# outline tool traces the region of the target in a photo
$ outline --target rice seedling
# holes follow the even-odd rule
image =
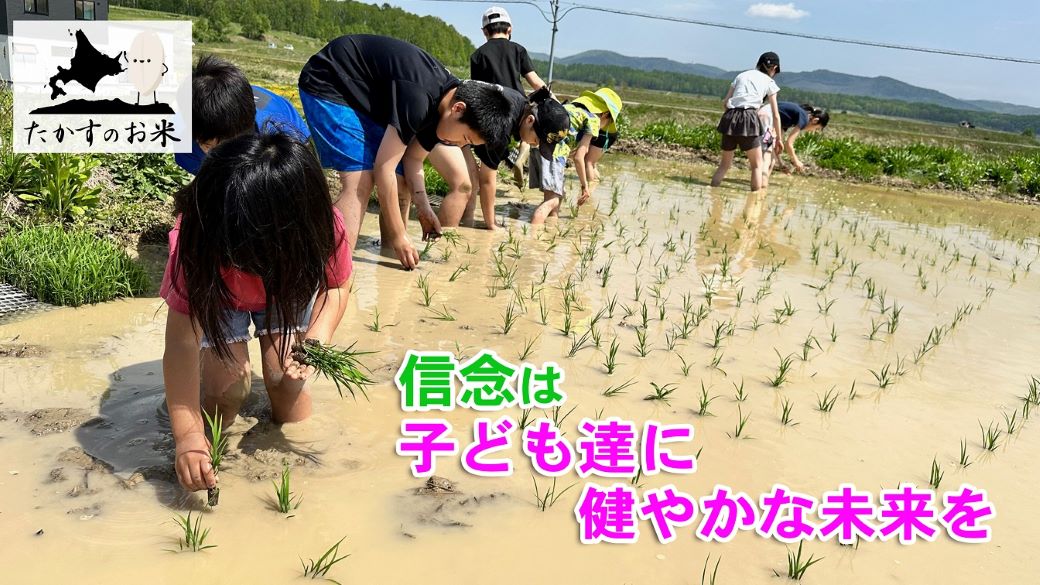
[[[208,528],[203,529],[201,525],[202,516],[201,514],[192,521],[192,513],[190,510],[186,516],[177,515],[174,521],[183,532],[183,536],[178,541],[178,551],[184,551],[199,552],[208,549],[217,547],[217,545],[205,543],[210,531]]]
[[[892,313],[887,324],[887,330],[889,334],[894,334],[898,328],[900,320],[900,316],[902,309],[897,303],[893,303],[892,308]]]
[[[649,321],[648,311],[648,307],[645,301],[641,305],[641,327],[644,329],[648,327]]]
[[[744,390],[744,381],[742,377],[739,386],[735,383],[731,382],[735,389],[735,393],[734,397],[737,402],[742,402],[746,400],[747,396]]]
[[[658,316],[660,321],[665,321],[666,313],[667,309],[666,305],[663,301],[662,303],[658,305]]]
[[[738,419],[735,425],[733,433],[729,436],[732,438],[740,438],[744,431],[746,425],[750,417],[750,413],[744,417],[741,408],[738,404]]]
[[[670,397],[675,391],[678,388],[676,384],[669,384],[659,385],[655,382],[651,382],[653,393],[645,396],[644,401],[664,401],[666,404],[670,402]]]
[[[833,408],[838,398],[838,394],[833,387],[822,396],[817,395],[817,410],[826,413],[830,412]]]
[[[429,308],[432,302],[433,294],[429,287],[428,275],[419,275],[417,278],[417,285],[423,297],[423,306]]]
[[[681,363],[681,372],[684,377],[688,377],[690,368],[693,366],[693,362],[687,363],[684,358],[680,355],[678,355]]]
[[[214,474],[218,473],[224,456],[228,448],[228,438],[224,433],[222,422],[222,416],[218,410],[212,418],[206,409],[201,409],[208,427],[210,441],[209,452],[211,468]],[[220,490],[219,486],[207,489],[207,502],[210,507],[218,505],[219,501]]]
[[[533,423],[533,408],[529,408],[525,409],[522,409],[519,417],[517,423],[519,430],[522,431]]]
[[[999,440],[1003,433],[997,425],[993,423],[990,424],[988,428],[983,428],[980,421],[979,423],[982,434],[982,445],[984,449],[991,452],[995,451],[999,444]]]
[[[838,335],[835,324],[832,323],[832,325],[830,333],[830,340],[832,344],[837,342],[838,338]]]
[[[856,388],[857,381],[854,380],[848,393],[847,397],[850,402],[854,401],[858,396]]]
[[[1006,423],[1007,434],[1009,437],[1015,433],[1019,429],[1020,423],[1017,419],[1018,411],[1014,410],[1011,417],[1008,417],[1007,413],[1002,413]]]
[[[617,364],[617,355],[620,345],[616,335],[610,345],[608,350],[605,355],[604,365],[608,375],[614,374]]]
[[[753,315],[752,320],[748,327],[752,331],[757,331],[762,325],[760,319],[760,315],[756,313]]]
[[[870,372],[875,378],[880,389],[883,389],[894,383],[895,379],[891,372],[891,368],[890,364],[887,364],[878,371],[870,370]]]
[[[302,496],[294,496],[290,486],[291,478],[291,469],[289,465],[285,463],[281,475],[280,482],[276,482],[272,481],[276,491],[276,498],[275,500],[278,511],[283,514],[288,514],[299,507],[302,502]]]
[[[553,407],[551,411],[552,413],[551,419],[556,428],[560,429],[565,421],[576,409],[578,405],[575,405],[563,415],[562,406]]]
[[[804,542],[800,541],[798,547],[797,552],[793,553],[788,549],[787,556],[788,565],[787,574],[787,578],[792,580],[801,581],[808,569],[813,565],[823,560],[824,557],[816,558],[812,555],[803,561],[802,557],[803,551],[802,551]],[[774,574],[778,577],[784,576],[774,569]]]
[[[502,328],[502,332],[504,335],[508,335],[510,331],[520,317],[521,315],[515,304],[511,301],[507,306],[505,312],[503,313]]]
[[[344,389],[350,392],[351,396],[356,400],[355,390],[359,391],[367,398],[366,387],[374,382],[366,374],[367,369],[363,366],[358,358],[364,355],[369,355],[375,353],[367,351],[353,351],[356,342],[344,349],[339,349],[334,345],[326,345],[314,339],[307,339],[301,344],[293,345],[293,359],[301,364],[313,366],[317,372],[334,383],[341,398],[344,397]]]
[[[647,342],[647,333],[645,328],[636,328],[637,343],[634,347],[640,357],[645,357],[653,350]]]
[[[579,337],[576,334],[572,336],[572,343],[567,357],[573,357],[577,352],[586,347],[592,332],[591,328]]]
[[[783,356],[774,348],[774,351],[780,360],[778,365],[777,372],[772,378],[768,379],[770,385],[777,388],[784,384],[787,380],[793,363],[793,355]]]
[[[388,327],[392,327],[396,325],[396,323],[384,324],[380,322],[380,318],[378,308],[375,308],[373,315],[373,322],[368,327],[370,331],[376,332],[380,332],[384,328]]]
[[[573,325],[572,318],[572,314],[568,305],[564,312],[564,319],[562,325],[558,330],[566,337],[570,337],[572,331]]]
[[[434,319],[444,321],[456,321],[455,317],[450,308],[443,304],[440,310],[433,308],[427,309],[431,312]]]
[[[868,336],[868,340],[873,341],[877,339],[877,334],[886,323],[883,321],[876,321],[871,317],[871,330]]]
[[[621,384],[609,387],[602,392],[602,395],[606,397],[613,397],[625,393],[628,388],[635,384],[635,379],[631,379]]]
[[[710,555],[708,555],[705,560],[704,566],[702,570],[700,585],[716,585],[716,581],[719,565],[721,561],[721,556],[718,558],[713,570],[709,575],[708,571],[708,567],[710,559]]]
[[[551,486],[547,487],[544,493],[541,492],[534,475],[532,473],[532,479],[534,486],[536,501],[536,505],[541,511],[545,512],[554,505],[563,495],[577,484],[573,483],[569,486],[560,491],[557,491],[557,479],[553,478]]]
[[[721,372],[725,375],[727,375],[725,371],[719,366],[724,356],[724,352],[716,351],[709,365],[710,368],[719,370]]]
[[[709,393],[702,380],[701,383],[701,392],[698,399],[698,409],[697,414],[700,416],[713,416],[709,410],[710,404],[719,396],[709,396]]]
[[[931,465],[930,473],[929,486],[934,489],[938,489],[944,476],[944,474],[935,457],[933,457],[933,461]]]
[[[301,564],[303,568],[303,576],[313,579],[321,578],[327,580],[338,583],[325,577],[334,565],[350,556],[349,554],[339,556],[339,549],[340,545],[346,537],[345,536],[331,547],[317,560],[309,559],[305,563],[301,557]]]
[[[958,463],[962,468],[966,468],[967,466],[972,465],[967,454],[967,440],[962,438],[960,442],[960,451],[959,456]]]
[[[812,333],[811,329],[802,345],[802,353],[801,357],[802,361],[807,361],[809,354],[814,346],[818,349],[822,351],[822,347],[817,338]]]
[[[607,315],[612,318],[614,314],[617,302],[617,295],[616,293],[608,299],[606,307],[607,311]]]
[[[430,238],[425,245],[422,251],[420,251],[419,256],[421,260],[428,260],[431,252],[436,243],[436,240]]]
[[[793,405],[788,398],[783,398],[781,402],[782,411],[781,420],[782,425],[787,426],[793,426],[799,423],[794,422],[791,416],[792,415]]]
[[[1040,405],[1040,379],[1035,376],[1032,376],[1028,384],[1028,394],[1022,399],[1025,401],[1034,405]]]
[[[520,352],[518,355],[518,359],[522,362],[527,360],[527,359],[533,352],[534,345],[536,344],[541,335],[540,333],[531,338],[525,338],[524,343]]]
[[[459,277],[470,269],[470,264],[464,264],[466,265],[461,265],[455,269],[449,278],[449,282],[455,282]]]

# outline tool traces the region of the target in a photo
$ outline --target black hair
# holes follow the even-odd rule
[[[765,75],[770,75],[769,69],[776,67],[776,63],[767,65],[766,63],[761,63],[761,62],[756,65],[756,69],[762,73],[767,74]]]
[[[514,120],[513,105],[503,90],[502,86],[468,79],[459,85],[454,96],[454,102],[463,102],[466,106],[461,117],[461,122],[472,128],[483,138],[488,148],[493,151],[504,150],[509,140]]]
[[[252,89],[244,73],[234,65],[227,61],[211,55],[205,55],[197,63],[192,75],[192,124],[193,138],[200,142],[229,139],[244,133],[255,131],[255,122],[256,110]]]
[[[229,267],[259,277],[264,287],[267,306],[265,328],[270,330],[273,323],[279,323],[283,332],[280,350],[284,356],[291,344],[294,331],[309,326],[298,321],[316,291],[328,289],[326,266],[336,249],[333,214],[329,190],[321,165],[309,147],[282,133],[264,135],[252,133],[225,140],[209,152],[194,180],[176,195],[175,210],[182,214],[173,274],[182,274],[183,295],[187,300],[193,325],[211,340],[218,357],[227,362],[232,358],[227,338],[229,325],[225,313],[232,303],[233,297],[221,273]]]
[[[512,25],[510,23],[502,22],[497,22],[486,25],[484,28],[485,33],[489,36],[500,34],[507,34],[511,28]]]
[[[821,128],[825,128],[829,122],[829,112],[823,108],[819,108],[807,103],[804,103],[800,105],[806,112],[809,117],[816,120],[820,125]]]

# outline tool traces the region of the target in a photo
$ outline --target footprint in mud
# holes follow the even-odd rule
[[[402,522],[401,534],[412,539],[417,538],[415,531],[408,529],[406,524],[455,528],[467,528],[472,526],[476,515],[487,506],[510,500],[510,496],[503,492],[490,492],[482,494],[468,494],[460,490],[456,483],[444,477],[431,476],[422,486],[412,489],[398,497],[397,509],[403,511],[406,516]]]
[[[80,426],[94,418],[94,414],[86,409],[72,408],[45,408],[26,413],[6,412],[4,418],[11,418],[22,423],[32,434],[40,436],[66,432]]]

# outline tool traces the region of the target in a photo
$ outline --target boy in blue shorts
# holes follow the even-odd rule
[[[193,71],[192,80],[193,152],[175,154],[175,161],[182,168],[193,175],[197,173],[207,152],[221,142],[248,132],[284,132],[302,142],[309,141],[310,133],[303,119],[288,100],[259,86],[251,86],[242,71],[229,62],[208,54],[200,59]]]
[[[302,104],[322,165],[340,172],[341,190],[336,206],[344,213],[351,247],[355,246],[373,183],[379,196],[381,218],[386,229],[385,239],[405,269],[413,269],[420,259],[406,232],[407,214],[411,204],[415,203],[424,238],[439,236],[440,225],[423,186],[422,162],[438,143],[459,146],[486,144],[493,152],[504,149],[513,126],[514,106],[503,87],[474,81],[460,81],[432,56],[407,42],[375,35],[349,35],[333,40],[309,60],[300,75],[299,84]],[[397,174],[402,172],[412,186],[412,194],[398,184]]]

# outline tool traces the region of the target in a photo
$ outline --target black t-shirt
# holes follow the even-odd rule
[[[371,35],[347,35],[334,40],[310,58],[300,74],[299,85],[302,90],[324,100],[347,105],[366,115],[378,124],[395,127],[405,145],[415,137],[426,150],[432,150],[437,143],[436,129],[440,98],[461,82],[433,57],[410,43],[387,37]]]
[[[526,75],[534,70],[528,54],[524,47],[506,38],[491,38],[471,55],[470,62],[471,78],[477,80],[501,85],[523,93],[523,87],[520,80],[522,76]]]
[[[519,132],[521,119],[526,108],[527,102],[527,97],[520,91],[512,91],[506,87],[504,93],[509,99],[511,103],[511,109],[513,121],[512,136],[515,140],[520,140]],[[481,162],[491,168],[497,169],[502,161],[506,159],[508,155],[508,147],[504,150],[500,152],[492,152],[485,144],[480,145],[474,145],[472,148],[475,155]]]

